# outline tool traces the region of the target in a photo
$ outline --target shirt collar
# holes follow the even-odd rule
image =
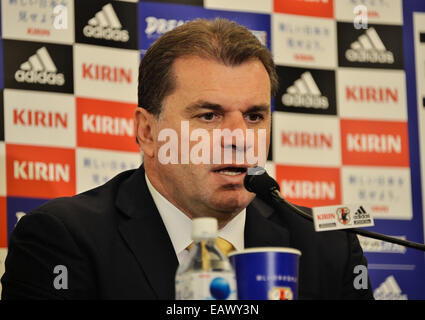
[[[172,242],[174,249],[177,254],[186,249],[190,244],[192,242],[191,237],[191,229],[192,223],[191,219],[177,208],[171,203],[154,188],[146,174],[145,175],[147,185],[165,226],[169,236]]]
[[[191,235],[192,221],[189,217],[177,208],[158,192],[152,184],[145,173],[146,182],[155,204],[159,212],[171,240],[175,251],[177,255],[184,250],[192,243]],[[244,233],[246,214],[246,209],[243,209],[239,214],[228,223],[222,229],[218,230],[218,236],[230,242],[234,246],[236,250],[240,250],[244,249]]]

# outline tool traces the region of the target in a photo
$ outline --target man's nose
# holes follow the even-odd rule
[[[223,129],[227,128],[231,130],[232,131],[236,129],[240,129],[245,132],[247,128],[247,126],[244,115],[243,114],[239,112],[234,112],[236,113],[231,113],[228,115],[223,123]]]
[[[221,129],[223,130],[222,147],[225,148],[231,148],[237,151],[244,151],[246,144],[246,133],[247,125],[243,113],[233,113],[228,116],[223,123]]]

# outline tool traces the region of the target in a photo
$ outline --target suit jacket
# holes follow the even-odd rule
[[[146,185],[144,167],[121,173],[102,186],[72,197],[54,199],[35,209],[21,219],[10,236],[4,275],[2,279],[2,299],[175,299],[174,279],[178,261],[166,229]],[[355,276],[353,270],[356,265],[367,263],[357,239],[354,235],[341,231],[316,233],[311,222],[289,212],[285,214],[276,212],[259,199],[255,199],[247,208],[245,231],[245,248],[268,246],[291,247],[301,250],[299,277],[299,299],[362,299],[373,298],[370,283],[367,290],[355,290],[353,284]]]

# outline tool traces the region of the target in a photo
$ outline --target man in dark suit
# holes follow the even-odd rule
[[[139,73],[139,106],[135,113],[136,137],[145,158],[140,169],[123,172],[102,186],[72,197],[53,200],[34,210],[19,221],[10,239],[5,273],[2,279],[3,289],[2,298],[95,299],[174,299],[174,277],[178,265],[185,258],[190,240],[191,218],[209,216],[217,218],[219,225],[219,235],[230,242],[236,250],[252,247],[291,247],[301,250],[299,285],[299,297],[307,299],[363,299],[372,298],[370,283],[367,289],[356,289],[354,268],[366,262],[356,236],[342,232],[315,233],[311,223],[291,213],[276,212],[243,187],[243,181],[248,169],[265,160],[260,149],[269,147],[271,115],[270,101],[277,88],[277,78],[270,53],[247,29],[229,21],[220,19],[213,21],[201,20],[190,22],[167,33],[153,44],[141,62]],[[257,157],[257,163],[236,161],[238,154],[250,148]],[[242,132],[242,138],[236,134],[227,139],[229,133]],[[214,140],[218,128],[223,134]],[[230,163],[226,157],[226,150],[230,150]],[[255,139],[249,139],[249,129]]]

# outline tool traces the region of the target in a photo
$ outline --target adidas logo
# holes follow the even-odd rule
[[[408,299],[406,294],[402,294],[402,292],[400,288],[393,275],[387,277],[385,281],[377,288],[374,291],[374,298],[377,300],[406,300]]]
[[[370,63],[393,64],[394,62],[394,56],[392,52],[388,51],[379,36],[375,29],[371,26],[363,35],[359,36],[357,41],[356,41],[351,44],[351,48],[346,51],[345,55],[346,59],[352,62],[366,62]]]
[[[372,220],[370,214],[365,210],[363,206],[360,206],[355,212],[353,218],[355,226],[356,225],[360,224],[371,223]]]
[[[93,38],[102,39],[125,42],[129,42],[129,32],[126,30],[122,30],[122,26],[114,10],[112,5],[110,3],[102,7],[102,10],[96,13],[94,17],[89,20],[87,25],[83,28],[83,33],[86,37]]]
[[[319,109],[326,109],[329,107],[329,103],[328,98],[322,95],[319,89],[310,72],[307,71],[302,74],[300,78],[294,82],[292,86],[288,87],[286,93],[282,97],[282,102],[285,106],[298,107],[312,108]]]
[[[355,216],[360,217],[363,215],[367,215],[365,214],[369,215],[368,214],[364,208],[362,207],[364,206],[360,206],[355,213]]]
[[[34,55],[30,56],[28,60],[20,65],[20,70],[15,72],[15,81],[20,82],[46,84],[52,85],[63,86],[65,82],[65,78],[63,73],[57,73],[57,69],[46,48],[47,47],[43,47],[38,49]]]

